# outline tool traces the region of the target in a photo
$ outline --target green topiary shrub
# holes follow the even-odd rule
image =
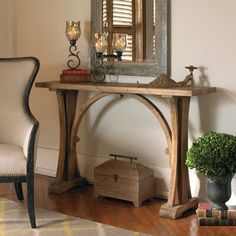
[[[236,136],[224,133],[210,132],[197,139],[192,145],[189,149],[187,153],[186,165],[191,169],[193,169],[206,175],[222,176],[233,175],[236,171]]]

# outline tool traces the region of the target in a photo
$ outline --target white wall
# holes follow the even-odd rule
[[[189,132],[189,142],[206,131],[213,130],[236,134],[236,123],[234,118],[236,114],[236,72],[234,71],[236,50],[235,44],[236,40],[235,22],[236,18],[235,12],[236,4],[235,0],[197,0],[181,0],[172,2],[171,17],[171,77],[176,80],[181,80],[188,74],[184,66],[192,64],[200,68],[195,74],[196,83],[219,87],[217,93],[192,99],[190,111]],[[88,179],[92,180],[94,165],[108,158],[109,153],[118,153],[128,155],[138,156],[140,162],[154,169],[157,180],[157,194],[166,196],[168,191],[169,173],[168,157],[165,151],[167,144],[160,126],[152,114],[143,106],[131,98],[118,99],[117,97],[109,97],[95,104],[85,118],[79,134],[81,140],[78,146],[78,154],[81,171]],[[60,72],[66,67],[68,44],[64,34],[65,20],[77,19],[81,21],[82,34],[78,44],[83,68],[89,68],[89,41],[90,1],[86,0],[17,0],[12,8],[15,13],[12,18],[15,24],[14,39],[11,43],[14,55],[35,55],[41,60],[41,67],[37,81],[58,80]],[[59,127],[57,105],[55,94],[45,89],[34,88],[31,97],[31,106],[33,112],[40,122],[40,134],[37,165],[37,171],[43,173],[51,175],[55,174],[59,141]],[[198,195],[201,189],[200,196],[204,196],[204,185],[199,186],[199,181],[191,171],[191,179],[193,195]],[[141,82],[149,82],[152,78],[143,78],[119,76],[118,81]],[[154,102],[158,104],[163,112],[168,115],[168,105],[159,99],[153,98]],[[9,48],[9,41],[0,41],[0,54],[7,43]],[[80,93],[80,100],[84,99],[87,95]],[[235,200],[236,190],[234,186],[234,193],[231,202]],[[108,80],[116,80],[117,78],[108,77]],[[7,3],[3,0],[0,0],[0,3]]]
[[[15,38],[15,24],[13,23],[15,19],[15,7],[14,0],[1,0],[0,3],[0,51],[0,56],[2,57],[9,56],[13,55],[13,52],[15,48]]]
[[[5,52],[4,51],[4,45],[6,45],[6,38],[2,35],[5,35],[6,31],[5,25],[6,25],[7,13],[6,8],[7,10],[7,3],[6,1],[2,3],[2,7],[0,9],[0,28],[1,32],[0,43],[0,52],[1,56],[4,56]]]
[[[236,16],[234,10],[236,6],[236,2],[232,0],[221,1],[219,0],[198,1],[190,0],[181,0],[179,1],[172,1],[172,11],[171,15],[172,19],[171,42],[171,56],[172,78],[179,78],[183,73],[183,66],[190,64],[200,67],[196,74],[196,82],[208,85],[215,86],[219,88],[216,94],[193,99],[190,112],[190,142],[201,134],[207,131],[212,130],[231,133],[236,135],[236,123],[234,118],[236,114],[236,73],[234,70],[236,63],[235,57],[236,53],[235,41],[236,37],[235,24]],[[233,195],[230,204],[235,202],[236,188],[234,179],[232,184],[233,188]],[[197,188],[192,191],[197,194]],[[194,179],[192,179],[192,186],[194,186]]]

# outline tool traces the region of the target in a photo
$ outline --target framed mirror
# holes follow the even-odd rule
[[[167,48],[168,46],[167,37],[168,0],[91,0],[91,37],[92,41],[91,54],[91,64],[93,70],[102,70],[105,74],[124,75],[149,76],[157,76],[162,73],[167,73],[168,69],[167,54]],[[107,45],[105,54],[109,55],[114,54],[113,49],[111,44],[113,35],[118,33],[127,34],[127,46],[122,55],[122,60],[117,60],[114,58],[108,58],[103,60],[99,67],[98,59],[96,55],[95,40],[95,34],[104,34],[104,31],[108,36]]]

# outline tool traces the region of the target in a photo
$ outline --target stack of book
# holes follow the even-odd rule
[[[196,211],[198,223],[201,226],[236,226],[236,208],[234,207],[230,207],[228,208],[230,209],[226,210],[213,209],[210,202],[200,202],[198,205],[197,211]]]
[[[63,83],[74,83],[87,82],[91,82],[92,80],[91,72],[92,71],[83,69],[73,70],[69,69],[67,70],[63,70],[61,75],[60,76],[60,82]]]

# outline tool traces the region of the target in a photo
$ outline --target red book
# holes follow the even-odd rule
[[[60,77],[60,82],[63,83],[76,83],[87,82],[91,82],[92,80],[91,76],[89,75],[84,75],[76,74],[78,75],[68,74],[61,74]]]
[[[62,73],[64,75],[91,75],[91,71],[90,70],[82,69],[75,70],[69,69],[65,70],[63,70]]]

